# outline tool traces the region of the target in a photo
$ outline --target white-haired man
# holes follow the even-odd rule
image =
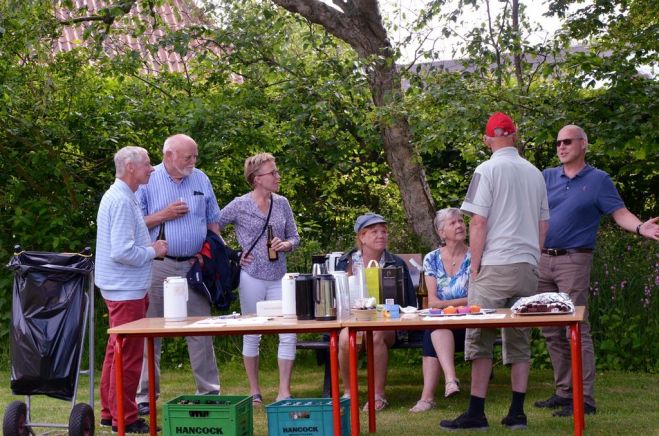
[[[154,262],[147,317],[160,317],[164,316],[163,285],[165,278],[172,276],[185,277],[192,266],[193,256],[201,250],[208,230],[219,234],[219,219],[220,211],[209,179],[203,172],[195,167],[198,156],[198,146],[192,138],[183,134],[177,134],[170,137],[164,142],[162,163],[156,166],[149,182],[138,190],[137,196],[145,217],[145,223],[150,230],[152,241],[157,238],[160,224],[164,222],[166,239],[169,245],[168,253],[163,260]],[[212,338],[208,336],[190,336],[186,338],[191,366],[195,380],[197,394],[218,394],[221,389]],[[189,292],[187,310],[188,316],[209,316],[211,309],[207,297],[196,292]],[[147,358],[145,354],[137,400],[140,414],[149,414]],[[161,339],[155,339],[154,344],[156,373],[155,382],[157,396],[159,391]]]
[[[115,327],[144,317],[148,307],[147,290],[151,281],[151,269],[153,258],[167,254],[167,242],[161,240],[152,243],[140,208],[134,194],[138,187],[148,182],[153,171],[147,151],[140,147],[129,146],[121,149],[115,154],[116,180],[102,197],[97,216],[97,232],[95,274],[95,283],[99,288],[107,306],[109,317],[109,327]],[[123,398],[126,433],[149,433],[149,425],[138,417],[137,405],[134,398],[139,380],[143,351],[143,340],[139,338],[125,338],[123,350]],[[115,338],[113,334],[108,339],[100,380],[101,426],[112,426],[113,431],[117,431],[117,406],[114,361]]]

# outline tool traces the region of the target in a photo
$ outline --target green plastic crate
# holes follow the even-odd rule
[[[163,408],[164,416],[164,436],[195,436],[199,435],[246,436],[253,436],[253,414],[251,396],[190,395],[182,395],[166,403]]]
[[[333,436],[332,400],[327,398],[300,398],[279,401],[266,406],[269,436]],[[340,399],[341,431],[341,436],[350,436],[350,399],[344,398]]]

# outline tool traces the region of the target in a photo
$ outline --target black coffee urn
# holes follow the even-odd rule
[[[312,274],[299,274],[295,280],[296,302],[296,314],[298,320],[314,320],[314,285],[313,287],[314,280]]]

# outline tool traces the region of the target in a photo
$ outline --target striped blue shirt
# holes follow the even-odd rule
[[[191,174],[185,177],[179,182],[174,181],[161,163],[155,167],[148,184],[140,186],[136,194],[145,217],[165,208],[172,203],[181,199],[188,204],[189,211],[186,215],[165,222],[165,233],[168,244],[168,256],[181,257],[192,256],[200,251],[207,233],[208,224],[218,223],[220,212],[209,178],[200,170],[195,168]],[[160,226],[155,226],[150,229],[151,239],[156,240]]]
[[[151,282],[151,272],[152,260],[155,256],[155,251],[151,246],[151,242],[140,207],[134,194],[126,183],[116,178],[114,183],[106,192],[101,200],[97,216],[97,231],[95,273],[95,283],[101,290],[101,294],[106,300],[115,301],[136,300],[144,297]]]

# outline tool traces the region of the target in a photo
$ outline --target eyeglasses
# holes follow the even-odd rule
[[[274,170],[269,172],[261,174],[256,174],[256,176],[262,176],[271,175],[275,177],[279,176],[280,174],[278,170]]]
[[[558,147],[562,146],[560,145],[562,144],[567,145],[571,145],[572,141],[575,140],[583,140],[583,138],[581,137],[577,137],[575,138],[568,138],[560,140],[556,140],[555,142],[555,146]]]

